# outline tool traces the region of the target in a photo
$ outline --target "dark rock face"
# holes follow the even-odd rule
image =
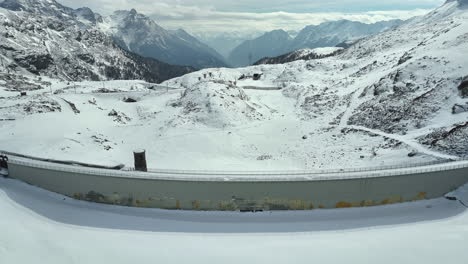
[[[126,55],[133,60],[135,64],[134,67],[136,67],[138,75],[149,82],[160,83],[166,80],[184,75],[191,72],[195,71],[195,69],[189,66],[180,66],[167,64],[154,59],[150,58],[143,57],[137,54],[126,51]],[[135,74],[132,71],[124,68],[123,76],[127,75],[131,76]],[[132,79],[130,78],[120,78],[123,79]]]
[[[137,100],[130,97],[126,98],[123,100],[125,103],[136,103],[137,101]]]
[[[419,138],[419,142],[430,146],[435,149],[452,155],[456,155],[462,157],[468,157],[468,144],[464,143],[468,141],[468,122],[458,124],[453,127],[450,127],[437,130],[430,134],[423,137]]]
[[[458,90],[459,90],[463,98],[464,97],[468,97],[468,76],[465,76],[462,81],[460,85],[458,86]]]
[[[58,21],[49,21],[47,25],[48,28],[53,30],[58,31],[60,32],[65,30],[66,26],[62,23]]]
[[[39,74],[40,71],[46,69],[54,63],[54,61],[50,54],[30,54],[32,55],[20,56],[16,57],[15,60],[20,66],[35,74]]]
[[[453,93],[454,86],[452,81],[428,72],[420,75],[412,75],[421,65],[432,63],[433,59],[422,59],[414,64],[404,64],[405,66],[385,76],[379,81],[366,88],[366,93],[361,96],[374,96],[371,100],[367,101],[358,107],[348,121],[348,124],[362,126],[369,128],[376,129],[390,133],[404,134],[411,129],[417,129],[425,126],[428,119],[446,105],[447,101],[447,94]],[[424,82],[424,86],[417,85]]]
[[[452,114],[458,114],[463,113],[468,111],[468,105],[463,105],[455,104],[452,108]]]
[[[83,61],[89,64],[94,64],[95,62],[94,56],[90,54],[78,54],[77,57]]]

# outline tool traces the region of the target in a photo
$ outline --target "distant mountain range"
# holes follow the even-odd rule
[[[205,43],[216,50],[220,54],[227,59],[232,50],[245,41],[249,40],[254,39],[260,36],[265,33],[262,31],[254,31],[250,32],[238,31],[233,32],[197,32],[191,33],[201,41]]]
[[[139,79],[151,82],[159,82],[194,71],[193,67],[183,66],[175,66],[150,58],[146,58],[119,47],[112,38],[96,27],[96,23],[102,23],[102,17],[85,8],[75,10],[64,6],[53,0],[6,0],[0,3],[0,72],[15,73],[21,74],[30,73],[65,80],[98,80],[121,79]]]
[[[289,50],[289,45],[293,40],[288,33],[283,30],[277,30],[268,32],[261,36],[253,40],[249,40],[244,42],[234,49],[230,54],[228,58],[229,63],[234,66],[238,67],[250,65],[262,58],[267,57],[276,56],[284,53]]]
[[[239,67],[252,64],[263,58],[286,54],[287,60],[301,57],[289,53],[298,50],[328,47],[381,32],[401,24],[402,20],[397,20],[368,24],[344,20],[323,23],[317,26],[308,26],[299,32],[279,30],[268,32],[258,37],[259,32],[224,34],[198,34],[202,41],[183,30],[167,30],[157,24],[153,19],[138,12],[134,9],[117,11],[108,16],[103,16],[86,7],[77,9],[66,7],[53,0],[0,0],[0,6],[4,11],[0,12],[0,28],[3,35],[0,39],[0,56],[2,65],[8,65],[9,69],[21,68],[34,73],[42,73],[68,79],[117,79],[134,78],[157,82],[198,69],[235,66]],[[252,41],[244,39],[255,37]]]
[[[216,51],[181,29],[174,31],[170,31],[166,30],[160,26],[152,19],[133,9],[129,11],[117,11],[97,22],[97,27],[112,36],[115,41],[123,48],[146,57],[154,58],[171,64],[182,65],[188,65],[198,69],[214,67],[223,67],[227,66],[222,56],[216,52]]]
[[[297,34],[294,38],[287,32],[283,30],[277,30],[269,32],[255,39],[246,41],[241,44],[232,51],[228,58],[228,62],[232,65],[238,67],[250,65],[259,60],[266,57],[274,57],[298,50],[305,49],[311,49],[319,47],[332,47],[349,40],[362,38],[371,35],[379,33],[395,27],[403,23],[403,20],[397,20],[385,21],[372,24],[368,24],[346,20],[340,20],[338,21],[326,22],[316,26],[307,26]]]

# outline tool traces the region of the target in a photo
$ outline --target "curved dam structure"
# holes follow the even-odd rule
[[[460,161],[429,163],[407,166],[346,170],[277,172],[260,173],[256,172],[208,172],[164,170],[141,172],[83,166],[67,165],[67,162],[57,163],[4,153],[8,157],[7,166],[8,176],[45,189],[77,199],[93,202],[127,206],[169,209],[199,210],[240,211],[280,210],[306,210],[322,208],[339,208],[373,206],[427,199],[438,198],[468,182],[468,160]]]

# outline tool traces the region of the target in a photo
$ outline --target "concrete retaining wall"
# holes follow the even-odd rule
[[[147,173],[141,172],[106,170],[63,165],[9,156],[9,176],[48,190],[78,199],[94,202],[131,206],[170,209],[205,210],[303,210],[322,208],[333,208],[371,206],[426,199],[438,198],[468,182],[468,161],[460,161],[443,164],[394,169],[370,170],[343,172],[292,172],[283,174],[248,174],[220,173],[207,174],[164,171]]]

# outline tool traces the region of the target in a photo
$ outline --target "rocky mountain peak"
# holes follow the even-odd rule
[[[130,9],[132,10],[123,10],[115,11],[112,16],[111,15],[113,21],[121,27],[127,28],[130,27],[134,27],[139,30],[150,30],[146,27],[156,28],[160,28],[153,20],[145,15],[139,13],[134,9]]]
[[[132,8],[129,12],[129,16],[130,15],[134,16],[138,14],[139,13],[135,10],[137,9]]]
[[[54,0],[6,0],[0,3],[0,7],[14,11],[24,11],[37,13],[49,15],[57,15],[61,13],[71,14],[73,13],[73,9],[64,6],[60,4]]]
[[[287,41],[291,40],[291,38],[287,32],[281,29],[277,29],[279,30],[274,30],[266,33],[258,38],[258,39],[267,40],[282,40]]]
[[[258,37],[260,38],[267,39],[278,39],[287,41],[292,39],[289,34],[285,31],[281,29],[277,29],[279,30],[274,30],[266,33],[262,36]]]
[[[93,12],[90,8],[84,7],[83,8],[79,8],[75,10],[75,12],[76,16],[83,19],[91,22],[94,24],[97,22],[102,20],[102,17],[98,14]]]

